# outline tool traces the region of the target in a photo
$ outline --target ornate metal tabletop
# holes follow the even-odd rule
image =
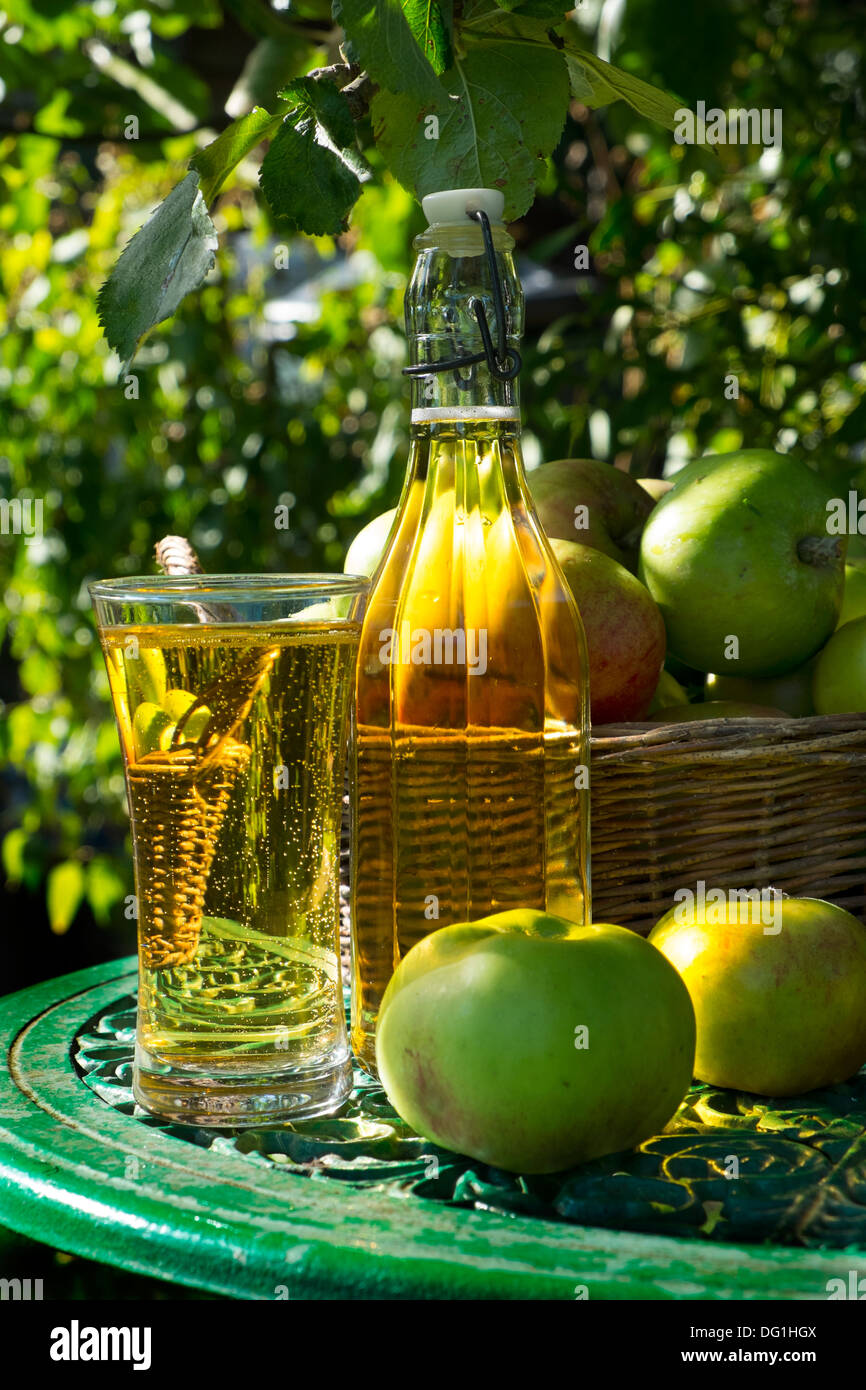
[[[419,1139],[394,1113],[380,1087],[358,1070],[353,1092],[338,1116],[237,1133],[164,1124],[136,1107],[130,1090],[136,977],[134,958],[80,972],[0,1000],[5,1066],[0,1075],[0,1222],[71,1252],[216,1293],[243,1298],[387,1297],[464,1298],[828,1298],[837,1281],[866,1276],[866,1070],[847,1084],[781,1102],[695,1085],[666,1132],[629,1151],[554,1176],[526,1177],[499,1172]]]

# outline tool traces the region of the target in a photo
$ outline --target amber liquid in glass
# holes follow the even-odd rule
[[[160,1069],[213,1074],[213,1117],[220,1108],[218,1077],[224,1073],[313,1073],[348,1057],[338,950],[339,843],[344,775],[342,752],[360,626],[220,624],[110,628],[101,634],[123,746],[131,808],[138,907],[140,975],[138,1059],[142,1085],[158,1111]],[[201,700],[186,726],[170,720],[195,698]]]

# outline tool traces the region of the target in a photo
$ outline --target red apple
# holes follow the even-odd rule
[[[571,541],[554,539],[550,542],[576,601],[584,625],[589,658],[591,716],[594,724],[641,719],[646,715],[656,690],[665,656],[665,631],[660,612],[645,586],[618,563],[600,551]]]
[[[654,506],[654,499],[634,478],[610,464],[590,459],[568,459],[546,463],[527,477],[537,514],[548,536],[597,549],[632,571],[636,571],[642,531],[647,518]]]

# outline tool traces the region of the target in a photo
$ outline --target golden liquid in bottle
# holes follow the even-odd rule
[[[587,868],[588,780],[586,655],[582,629],[569,592],[526,499],[517,422],[473,417],[469,409],[464,419],[433,422],[414,431],[410,468],[397,525],[368,602],[360,643],[356,703],[356,804],[353,841],[353,1049],[366,1068],[375,1072],[375,1020],[384,990],[398,962],[415,943],[435,929],[519,906],[547,910],[579,923],[589,919]]]

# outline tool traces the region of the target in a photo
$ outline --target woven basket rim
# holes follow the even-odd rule
[[[736,756],[748,756],[764,751],[773,757],[785,751],[814,755],[831,754],[855,755],[866,750],[866,712],[773,719],[757,717],[722,718],[673,722],[640,722],[599,725],[590,732],[593,753],[660,753],[668,750],[680,753],[721,752]]]

